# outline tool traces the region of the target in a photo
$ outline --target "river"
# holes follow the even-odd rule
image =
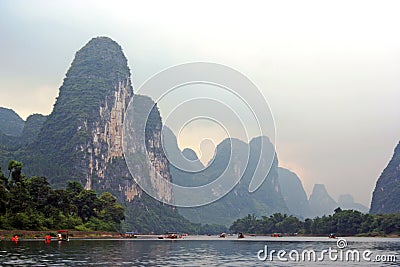
[[[331,239],[323,237],[255,237],[247,236],[243,239],[237,239],[234,235],[223,238],[204,236],[190,236],[177,240],[160,240],[153,238],[140,237],[136,239],[72,239],[68,242],[52,241],[49,245],[40,240],[22,240],[16,244],[9,241],[0,241],[0,266],[294,266],[342,266],[396,266],[400,265],[400,238],[361,238],[351,237],[341,240],[341,244],[337,243],[339,239]],[[311,251],[315,251],[315,259],[314,259]],[[361,257],[357,261],[357,254]],[[264,256],[267,250],[267,257]]]

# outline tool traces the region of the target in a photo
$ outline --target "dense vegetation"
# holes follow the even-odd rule
[[[8,165],[8,177],[6,177],[0,167],[0,229],[16,229],[37,230],[58,229],[63,228],[89,231],[90,230],[115,231],[119,230],[120,224],[124,217],[124,207],[117,203],[115,197],[106,191],[99,196],[92,190],[85,190],[79,182],[69,182],[66,189],[53,190],[50,186],[45,177],[38,177],[34,176],[27,179],[22,172],[22,163],[15,161],[10,161]]]
[[[358,211],[352,210],[342,210],[338,207],[333,215],[318,217],[302,221],[295,217],[284,214],[276,213],[268,217],[266,216],[259,218],[253,215],[248,215],[245,217],[237,220],[230,226],[230,231],[235,232],[242,232],[258,234],[285,233],[296,233],[316,235],[327,235],[331,233],[335,233],[342,236],[349,235],[369,235],[373,236],[377,235],[400,234],[400,213],[375,215],[371,214],[364,214]]]

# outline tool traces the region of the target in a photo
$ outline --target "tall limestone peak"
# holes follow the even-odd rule
[[[118,43],[107,37],[97,37],[92,39],[82,48],[76,53],[73,63],[67,73],[67,77],[72,78],[90,78],[88,79],[96,78],[109,81],[122,80],[126,79],[130,72],[127,64],[127,60],[123,52],[121,47]]]
[[[157,106],[150,98],[143,96],[134,96],[132,104],[139,118],[144,105],[150,105],[152,111],[149,118],[150,123],[146,125],[146,140],[135,140],[137,166],[132,173],[135,177],[131,175],[125,162],[122,144],[122,132],[126,109],[133,96],[133,90],[130,79],[130,71],[127,65],[127,61],[120,46],[114,41],[105,37],[98,37],[91,40],[77,52],[61,87],[52,113],[46,118],[36,140],[16,159],[23,162],[26,175],[46,176],[53,187],[64,187],[68,181],[74,180],[80,182],[88,189],[92,189],[98,192],[108,191],[118,198],[126,207],[125,230],[135,230],[143,233],[171,231],[185,231],[192,225],[178,214],[176,210],[151,198],[143,192],[135,182],[136,177],[151,178],[154,173],[150,171],[150,163],[157,167],[163,178],[171,180],[167,159],[161,146],[161,136],[162,122]],[[162,191],[164,199],[172,199],[172,191]],[[133,126],[140,130],[141,120],[133,122]],[[146,161],[146,155],[151,159],[151,163]]]
[[[127,61],[120,46],[114,41],[106,37],[98,37],[92,39],[81,49],[77,53],[67,73],[52,112],[43,125],[38,137],[38,142],[32,145],[33,149],[43,152],[41,158],[51,155],[50,161],[61,168],[60,176],[45,170],[43,174],[53,178],[52,182],[57,185],[64,185],[66,177],[78,180],[84,184],[87,189],[92,188],[92,180],[105,179],[107,165],[115,158],[123,157],[122,144],[122,127],[126,108],[133,94],[130,78],[130,71],[127,65]]]
[[[315,184],[312,192],[309,199],[309,203],[311,211],[312,217],[333,214],[335,209],[338,207],[336,202],[328,193],[324,184]]]
[[[392,158],[382,173],[377,181],[375,189],[373,195],[371,204],[370,213],[392,213],[400,211],[400,141],[394,151]]]

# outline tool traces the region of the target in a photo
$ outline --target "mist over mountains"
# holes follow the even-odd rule
[[[260,153],[261,142],[263,142],[264,148],[270,152],[274,151],[273,146],[266,137],[258,137],[251,140],[249,144],[237,139],[225,139],[217,146],[214,159],[203,170],[198,172],[185,171],[170,165],[170,169],[173,181],[179,184],[192,187],[201,185],[212,182],[223,174],[239,180],[237,185],[231,191],[216,202],[201,207],[189,208],[178,208],[179,212],[193,222],[222,224],[228,225],[236,219],[252,213],[260,216],[277,212],[289,213],[289,212],[281,194],[278,179],[276,158],[273,160],[271,168],[262,185],[255,192],[250,193],[248,188],[255,172],[259,159],[261,168],[269,168],[270,164],[267,159],[259,157]],[[182,154],[192,159],[194,163],[200,165],[197,157],[192,150],[185,149]],[[180,151],[176,149],[173,151]]]
[[[163,127],[161,117],[156,104],[147,96],[137,96],[134,105],[138,115],[145,106],[154,108],[147,128],[145,140],[136,140],[137,151],[135,158],[137,165],[132,176],[127,167],[122,148],[122,130],[126,108],[134,93],[130,78],[131,74],[121,47],[110,38],[100,37],[91,40],[77,52],[61,87],[52,113],[48,116],[33,114],[24,121],[13,110],[0,108],[0,164],[5,171],[8,161],[14,159],[24,163],[24,172],[28,175],[46,176],[54,188],[62,187],[69,181],[79,181],[88,189],[92,189],[98,192],[108,191],[114,194],[126,208],[125,229],[146,232],[158,232],[168,230],[184,231],[194,225],[188,222],[229,225],[235,220],[250,214],[258,216],[267,216],[277,212],[295,215],[301,218],[329,215],[338,207],[366,212],[368,208],[355,202],[352,196],[345,193],[336,201],[330,196],[325,186],[321,184],[315,185],[312,193],[308,199],[299,176],[290,170],[280,167],[274,146],[266,136],[255,137],[247,143],[238,139],[226,139],[217,145],[214,157],[205,167],[191,148],[179,149],[175,135],[168,127]],[[213,203],[201,207],[189,208],[176,208],[165,205],[148,196],[135,182],[136,177],[150,178],[149,166],[142,162],[147,149],[153,154],[153,164],[157,166],[164,179],[186,187],[201,186],[214,181],[225,172],[234,179],[239,179],[238,183],[229,193]],[[399,211],[400,149],[398,144],[395,150],[393,157],[377,182],[371,206],[371,213],[386,213]],[[249,192],[249,186],[258,166],[263,170],[269,170],[263,183],[255,192]],[[164,199],[172,199],[174,193],[161,189]],[[274,154],[275,157],[260,157],[261,154],[268,155]],[[132,127],[138,127],[138,122]]]
[[[278,166],[278,157],[275,156],[271,169],[262,186],[252,193],[247,190],[260,154],[260,141],[264,141],[264,149],[274,152],[274,148],[267,137],[258,137],[251,140],[249,144],[237,139],[225,139],[217,146],[214,159],[205,166],[199,161],[195,152],[191,148],[186,148],[182,151],[178,148],[175,135],[168,127],[164,126],[164,135],[168,148],[167,154],[170,161],[177,165],[169,163],[173,182],[180,185],[190,187],[201,186],[213,181],[224,171],[228,171],[230,176],[239,177],[243,172],[226,169],[229,159],[233,154],[234,165],[242,167],[246,161],[245,155],[250,149],[250,157],[242,178],[232,191],[218,201],[202,207],[190,208],[178,208],[179,212],[192,222],[224,224],[228,225],[233,221],[249,214],[260,216],[270,215],[277,212],[294,215],[300,218],[314,217],[333,214],[335,209],[341,205],[347,209],[355,209],[366,213],[367,208],[360,204],[355,203],[351,195],[342,196],[340,204],[330,197],[324,185],[315,185],[314,190],[309,199],[298,176],[289,170]],[[261,157],[261,164],[265,160]]]

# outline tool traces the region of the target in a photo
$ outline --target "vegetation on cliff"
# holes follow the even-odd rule
[[[311,219],[306,219],[302,221],[295,217],[284,214],[276,213],[268,217],[266,216],[259,218],[253,215],[247,215],[246,217],[236,220],[229,229],[233,232],[242,232],[258,234],[285,233],[297,233],[315,235],[328,235],[332,232],[342,236],[349,235],[379,235],[400,234],[400,213],[378,215],[366,214],[353,210],[342,210],[338,207],[333,215],[318,217]]]
[[[115,197],[109,193],[105,192],[98,196],[95,191],[89,190],[85,190],[81,184],[77,182],[69,182],[65,190],[63,189],[53,190],[50,186],[45,177],[41,177],[33,176],[27,179],[22,172],[22,162],[10,161],[8,165],[9,176],[7,178],[0,168],[0,229],[13,229],[36,230],[56,229],[63,228],[89,231],[93,230],[100,231],[115,231],[119,230],[121,221],[124,219],[124,209],[122,205],[118,204]]]

